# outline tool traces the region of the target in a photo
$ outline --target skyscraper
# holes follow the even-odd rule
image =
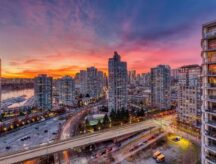
[[[101,76],[100,78],[101,74],[103,75],[104,74],[100,71],[99,71],[94,67],[90,67],[88,68],[87,69],[87,84],[86,82],[87,86],[87,94],[89,94],[91,98],[92,97],[99,97],[102,91],[102,87],[101,86],[103,82],[103,81],[100,80]]]
[[[170,78],[170,67],[167,65],[159,65],[156,67],[151,69],[151,89],[152,97],[151,102],[152,100],[152,106],[153,106],[159,109],[169,109],[171,106],[170,87],[171,83]]]
[[[87,93],[87,71],[85,70],[80,70],[79,78],[80,88],[80,92],[81,94],[86,95]]]
[[[2,72],[1,67],[1,58],[0,61],[0,111],[1,109],[1,101],[2,91],[2,87],[1,84],[2,86],[1,77],[2,79],[1,74],[1,70]],[[1,114],[1,110],[0,112]]]
[[[108,68],[108,93],[109,95],[108,100],[108,104],[109,112],[113,111],[112,110],[116,111],[122,109],[122,108],[127,109],[127,64],[126,62],[122,62],[121,59],[120,55],[116,52],[114,52],[114,57],[109,59]]]
[[[51,110],[52,108],[52,77],[48,77],[47,75],[43,74],[38,76],[34,79],[34,93],[36,101],[37,106],[39,109],[46,110]]]
[[[59,90],[58,88],[59,95],[58,93],[59,97],[59,103],[65,105],[73,105],[75,101],[75,84],[74,79],[69,76],[65,76],[60,79],[59,78],[58,86]]]
[[[198,65],[188,65],[182,67],[178,69],[179,73],[178,74],[178,98],[177,117],[178,121],[183,124],[191,126],[200,128],[201,110],[201,67]]]
[[[76,86],[77,84],[79,85],[80,93],[85,96],[88,95],[92,98],[97,98],[101,96],[103,92],[103,89],[106,84],[106,77],[103,72],[98,70],[97,68],[93,67],[89,67],[85,70],[81,70],[76,76],[76,82],[77,80]]]
[[[203,76],[202,83],[203,90],[202,103],[202,163],[204,164],[211,163],[215,163],[216,159],[216,22],[209,22],[211,23],[204,24],[202,28],[202,42],[201,40],[202,48],[202,54],[201,52],[202,60],[202,78]]]
[[[136,80],[136,70],[131,70],[130,72],[129,70],[128,77],[129,84],[135,84]]]

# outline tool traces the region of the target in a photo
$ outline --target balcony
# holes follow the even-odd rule
[[[215,164],[216,162],[216,157],[208,155],[207,154],[206,158],[208,161],[209,162],[213,164]]]
[[[205,86],[202,88],[212,89],[216,89],[216,83],[208,83],[203,85]]]
[[[210,95],[208,96],[202,96],[202,100],[211,102],[216,103],[216,96]]]
[[[216,59],[214,58],[208,58],[204,60],[204,63],[207,64],[215,64],[216,63]],[[215,55],[216,55],[216,54],[215,53]]]
[[[216,87],[216,83],[209,83],[208,86],[211,87]]]
[[[214,144],[209,143],[208,145],[205,145],[206,148],[215,153],[216,153],[216,145]]]
[[[208,137],[214,139],[212,140],[216,140],[216,132],[209,130],[211,131],[207,131],[206,129],[205,133],[206,137],[207,135]]]
[[[215,30],[208,32],[204,34],[204,39],[208,39],[215,38],[216,36],[216,30]]]
[[[216,100],[216,95],[209,95],[209,97],[208,95],[209,99],[213,99]]]
[[[205,112],[216,115],[216,108],[209,108],[204,111]]]
[[[208,124],[208,125],[213,127],[216,128],[216,121],[212,120],[209,120],[205,122]]]
[[[208,71],[207,74],[209,76],[216,76],[216,72],[214,72]]]

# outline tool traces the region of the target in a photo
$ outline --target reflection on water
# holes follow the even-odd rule
[[[34,93],[33,89],[24,89],[22,90],[8,91],[4,91],[2,94],[2,100],[3,100],[14,97],[18,97],[24,95],[28,96],[25,98],[29,98],[33,96],[34,94]]]

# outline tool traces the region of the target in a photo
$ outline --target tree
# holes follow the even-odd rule
[[[97,129],[100,130],[102,128],[102,124],[100,120],[99,120],[97,125]]]
[[[104,125],[108,125],[110,122],[110,120],[107,114],[105,114],[103,121],[103,122]]]
[[[102,106],[100,109],[101,112],[108,112],[108,107],[106,106]]]
[[[122,121],[122,120],[124,116],[124,109],[121,109],[117,111],[117,117],[118,121]]]
[[[124,115],[124,120],[127,121],[128,121],[130,116],[129,115],[129,111],[127,110],[125,110]]]
[[[110,112],[110,117],[112,121],[116,121],[117,117],[116,119],[116,114],[114,110],[112,108],[111,114]]]
[[[85,97],[89,97],[88,98],[91,96],[87,93]]]
[[[90,123],[88,119],[86,119],[85,122],[85,126],[88,127],[90,126]]]
[[[18,115],[23,116],[25,115],[23,111],[20,111],[20,114]]]

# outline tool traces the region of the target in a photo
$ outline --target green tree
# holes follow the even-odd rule
[[[23,111],[20,111],[20,114],[18,115],[23,116],[25,115]]]
[[[99,119],[97,126],[96,125],[98,131],[99,130],[102,128],[102,124],[100,120]]]
[[[116,119],[116,114],[114,110],[112,108],[111,114],[110,112],[110,117],[112,121],[116,121],[117,117]]]
[[[110,120],[107,114],[105,114],[103,121],[103,123],[105,126],[109,124],[110,122]]]
[[[130,111],[126,110],[124,112],[124,120],[127,121],[128,121],[130,116],[129,117],[129,112]]]
[[[88,127],[90,126],[90,123],[88,119],[86,119],[85,122],[85,126]]]

